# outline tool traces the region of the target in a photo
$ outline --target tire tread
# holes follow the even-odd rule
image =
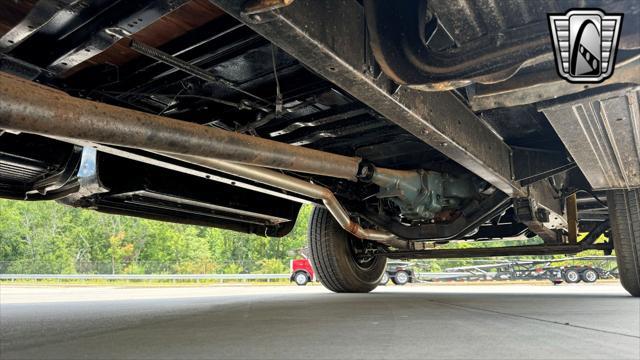
[[[338,242],[347,241],[347,236],[345,232],[337,223],[333,217],[325,208],[315,207],[312,212],[309,225],[308,237],[312,263],[317,277],[326,288],[334,292],[341,293],[347,292],[354,293],[359,293],[368,292],[374,289],[378,284],[379,279],[373,283],[362,282],[341,270],[339,255],[344,256],[344,254],[337,254],[340,248]],[[379,269],[381,275],[386,267],[386,265]]]
[[[632,190],[614,190],[608,192],[608,201],[610,217],[613,234],[613,239],[621,282],[624,288],[632,295],[638,297],[640,296],[640,189]]]

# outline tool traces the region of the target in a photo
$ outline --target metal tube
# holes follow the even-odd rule
[[[408,243],[385,231],[365,229],[352,219],[329,189],[268,169],[240,164],[251,164],[352,180],[356,180],[360,159],[333,154],[235,133],[72,97],[64,93],[5,74],[0,73],[0,129],[33,133],[51,137],[59,137],[143,149],[160,153],[167,156],[280,188],[299,194],[321,200],[337,221],[345,230],[360,238],[376,241],[386,245],[402,249],[407,247]]]
[[[345,230],[359,238],[375,241],[385,245],[400,249],[407,249],[410,242],[399,239],[394,235],[386,231],[366,229],[353,220],[334,195],[329,189],[303,180],[268,169],[234,163],[222,160],[188,155],[180,155],[160,152],[161,154],[175,159],[202,166],[247,179],[277,187],[302,195],[321,200],[328,210]]]
[[[360,158],[343,156],[218,129],[73,97],[65,93],[0,72],[0,129],[38,134],[48,136],[63,137],[107,144],[180,154],[222,159],[239,163],[301,172],[356,181]]]
[[[575,193],[570,195],[565,199],[566,211],[567,215],[568,235],[568,242],[571,244],[576,244],[577,242],[578,229],[577,210],[577,198]]]
[[[392,259],[399,259],[410,258],[414,259],[447,258],[461,258],[484,257],[524,255],[541,255],[564,254],[574,254],[582,251],[591,249],[598,250],[610,250],[610,244],[594,244],[583,246],[579,244],[536,245],[486,248],[446,249],[425,250],[417,251],[398,251],[383,253],[380,254]]]

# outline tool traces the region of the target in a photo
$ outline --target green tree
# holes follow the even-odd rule
[[[269,238],[212,228],[161,222],[138,218],[105,214],[60,205],[54,202],[25,202],[0,200],[0,260],[2,264],[0,271],[24,273],[73,273],[77,272],[118,273],[141,273],[262,272],[287,271],[287,264],[291,253],[304,247],[306,243],[306,227],[312,206],[303,206],[294,228],[288,236],[281,238]]]

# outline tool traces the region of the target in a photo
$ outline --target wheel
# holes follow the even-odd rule
[[[387,285],[390,279],[388,273],[385,271],[382,276],[380,281],[379,284],[380,285],[384,286]]]
[[[395,276],[392,281],[393,281],[395,285],[404,285],[408,283],[409,281],[409,276],[407,272],[402,270],[396,272]]]
[[[580,280],[580,274],[574,269],[568,269],[563,272],[563,277],[565,282],[570,283],[578,283]]]
[[[607,195],[613,241],[621,284],[630,294],[636,297],[640,297],[640,189],[632,190],[619,190],[609,191]]]
[[[599,278],[598,274],[595,270],[591,269],[585,269],[580,275],[582,280],[586,283],[594,283]]]
[[[304,286],[308,283],[309,279],[306,273],[305,273],[301,271],[295,274],[294,279],[295,283],[299,286]]]
[[[325,287],[333,292],[344,293],[366,293],[376,288],[386,270],[386,257],[372,256],[367,258],[357,257],[364,254],[366,250],[375,246],[372,242],[359,239],[343,230],[330,213],[325,208],[315,207],[312,212],[309,227],[309,244],[312,262],[318,278]]]

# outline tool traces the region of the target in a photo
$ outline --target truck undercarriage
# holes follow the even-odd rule
[[[617,253],[623,285],[635,296],[640,296],[640,191],[640,116],[638,105],[640,74],[640,5],[633,1],[591,1],[588,5],[610,13],[624,13],[613,77],[597,84],[569,83],[557,76],[546,14],[561,13],[577,5],[572,2],[484,1],[425,1],[211,0],[87,1],[40,0],[2,3],[0,25],[0,196],[18,200],[55,200],[68,205],[112,213],[230,229],[267,236],[285,236],[293,227],[301,204],[316,204],[310,227],[311,257],[320,280],[332,291],[371,291],[378,283],[387,258],[428,258],[579,253],[590,248]],[[539,236],[543,242],[533,246],[442,250],[437,246],[451,241],[500,239]],[[577,232],[589,233],[578,243]],[[614,241],[597,241],[602,234]]]

